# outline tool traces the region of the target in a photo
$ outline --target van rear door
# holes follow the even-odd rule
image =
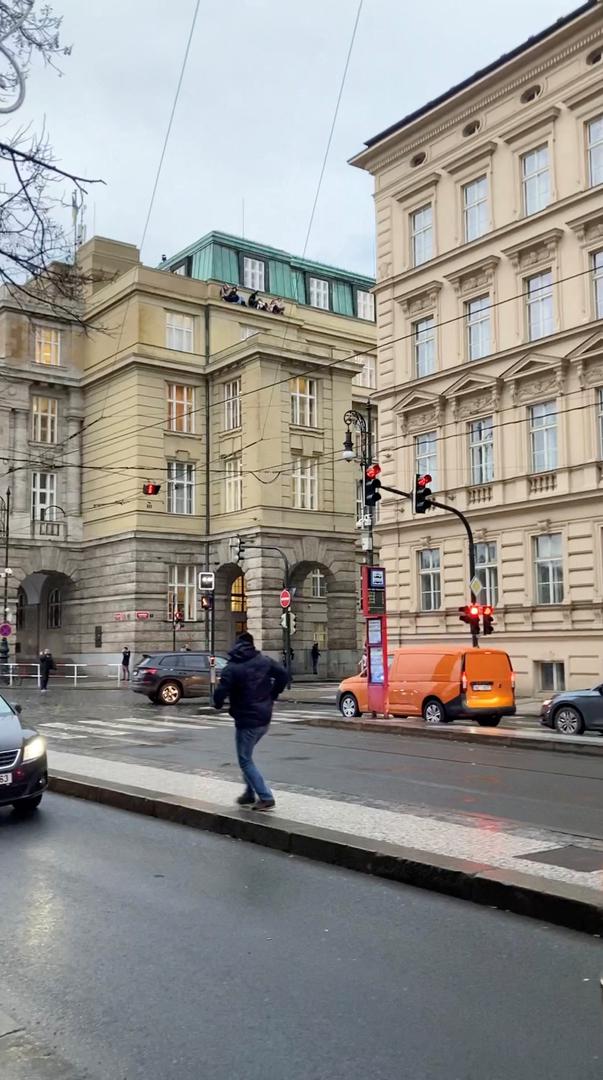
[[[515,704],[513,671],[510,659],[507,654],[500,650],[480,649],[466,653],[464,666],[465,700],[468,708],[494,711],[511,707]]]

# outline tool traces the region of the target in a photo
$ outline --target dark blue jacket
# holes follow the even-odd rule
[[[230,707],[229,711],[235,722],[236,728],[249,728],[262,727],[269,724],[272,716],[273,704],[287,684],[287,674],[284,668],[273,660],[257,651],[250,643],[239,642],[229,654],[229,661],[221,673],[219,682],[214,692],[213,699],[216,708],[220,709],[228,697]]]

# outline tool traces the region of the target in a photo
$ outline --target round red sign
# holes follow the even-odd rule
[[[291,594],[289,590],[283,589],[280,594],[280,604],[283,609],[285,609],[289,607],[291,603]]]

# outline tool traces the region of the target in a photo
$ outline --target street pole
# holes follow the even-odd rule
[[[8,623],[8,579],[9,557],[10,519],[11,489],[7,487],[6,496],[4,503],[5,527],[5,545],[3,599],[3,619],[4,623]],[[2,637],[0,644],[0,656],[4,663],[8,662],[10,651],[7,637]]]
[[[172,594],[172,634],[173,644],[172,651],[175,652],[176,650],[176,614],[177,594]]]
[[[468,537],[469,553],[470,597],[472,603],[476,603],[476,595],[471,586],[476,573],[475,566],[475,559],[474,540],[472,530],[469,522],[463,513],[455,507],[443,503],[433,498],[428,498],[429,505],[439,508],[452,513],[461,520],[465,528]],[[412,494],[393,487],[382,485],[382,489],[406,498],[412,499]],[[479,647],[478,637],[472,629],[472,639],[473,647]]]
[[[368,421],[363,414],[354,409],[347,410],[343,418],[347,428],[344,444],[344,460],[352,461],[355,457],[350,428],[353,424],[360,432],[361,438],[362,501],[362,533],[364,560],[367,565],[372,565],[373,559],[373,508],[365,505],[364,499],[366,470],[372,463],[372,410],[370,400],[367,404],[367,411]],[[366,528],[363,522],[368,521]]]

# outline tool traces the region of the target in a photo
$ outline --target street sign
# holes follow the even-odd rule
[[[124,612],[117,612],[115,613],[114,614],[114,621],[119,621],[119,622],[127,620],[126,619],[126,613]]]
[[[210,571],[202,571],[198,573],[198,590],[205,592],[213,592],[215,589],[215,573]]]
[[[469,583],[470,590],[476,595],[483,589],[483,585],[480,579],[475,575]]]
[[[136,611],[136,619],[139,621],[145,621],[151,618],[151,613],[147,611]]]
[[[291,592],[287,589],[283,589],[280,594],[280,604],[283,609],[287,609],[291,603]]]
[[[5,623],[0,625],[0,636],[5,637],[10,636],[12,632],[12,628],[9,623]]]

